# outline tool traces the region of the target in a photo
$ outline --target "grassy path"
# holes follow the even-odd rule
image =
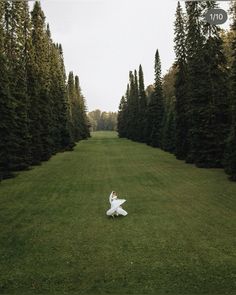
[[[200,169],[176,160],[174,156],[157,149],[123,139],[118,139],[113,132],[97,132],[91,139],[79,143],[74,151],[56,155],[48,162],[29,171],[20,173],[17,178],[4,181],[0,185],[0,294],[7,294],[142,294],[233,294],[236,290],[235,219],[236,199],[236,184],[229,182],[223,171],[215,169],[208,170]],[[109,208],[108,197],[111,190],[116,190],[121,198],[127,198],[124,208],[129,213],[127,217],[112,219],[106,217],[105,212]]]

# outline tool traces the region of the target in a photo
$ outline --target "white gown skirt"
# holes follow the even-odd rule
[[[128,214],[125,210],[120,207],[122,204],[126,202],[126,200],[124,199],[116,199],[118,200],[113,200],[111,203],[111,208],[105,213],[109,216],[110,216],[116,213],[121,215],[126,216]]]

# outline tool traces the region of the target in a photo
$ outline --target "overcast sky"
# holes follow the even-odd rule
[[[104,111],[117,111],[120,100],[125,91],[128,80],[128,75],[130,70],[138,69],[139,63],[143,66],[145,82],[146,86],[153,83],[154,77],[154,58],[157,47],[160,53],[162,65],[162,73],[165,74],[172,64],[175,58],[173,48],[173,26],[177,1],[173,0],[56,0],[41,0],[41,5],[46,16],[46,20],[50,25],[53,40],[63,45],[64,57],[67,73],[71,70],[80,77],[80,82],[83,93],[86,99],[88,110],[91,111],[98,108]]]

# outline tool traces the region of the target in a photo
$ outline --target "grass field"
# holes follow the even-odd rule
[[[79,143],[74,152],[68,152],[56,155],[49,161],[29,171],[21,172],[16,178],[3,181],[0,186],[0,294],[151,294],[236,294],[236,256],[235,252],[236,240],[235,236],[236,220],[236,184],[229,181],[221,169],[200,169],[177,160],[174,156],[142,144],[119,138],[112,132],[96,132],[91,139]],[[127,217],[108,218],[105,213],[109,208],[108,196],[112,190],[118,191],[118,197],[127,199],[124,209],[128,211]]]

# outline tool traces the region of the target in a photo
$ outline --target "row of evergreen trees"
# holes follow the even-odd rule
[[[61,44],[54,43],[51,37],[49,26],[45,22],[45,17],[39,3],[36,1],[33,9],[30,13],[27,1],[0,1],[0,179],[12,176],[14,171],[25,169],[31,165],[35,165],[47,160],[58,151],[71,150],[77,141],[88,137],[89,133],[84,100],[80,90],[78,77],[73,78],[73,73],[70,73],[67,85]]]
[[[175,154],[178,159],[184,160],[188,163],[193,163],[200,167],[210,168],[215,167],[224,167],[232,180],[236,180],[236,43],[236,4],[232,1],[231,8],[233,23],[231,27],[230,38],[231,54],[229,63],[224,52],[224,46],[221,29],[217,26],[206,23],[204,17],[207,10],[217,7],[215,1],[197,2],[186,2],[186,8],[184,12],[179,2],[177,8],[175,26],[175,45],[176,61],[167,75],[161,78],[161,64],[158,49],[155,58],[155,82],[152,88],[148,93],[144,91],[143,75],[141,65],[139,71],[139,80],[136,72],[130,72],[130,79],[125,96],[121,100],[118,116],[118,128],[119,136],[146,143],[152,146],[161,148]]]

